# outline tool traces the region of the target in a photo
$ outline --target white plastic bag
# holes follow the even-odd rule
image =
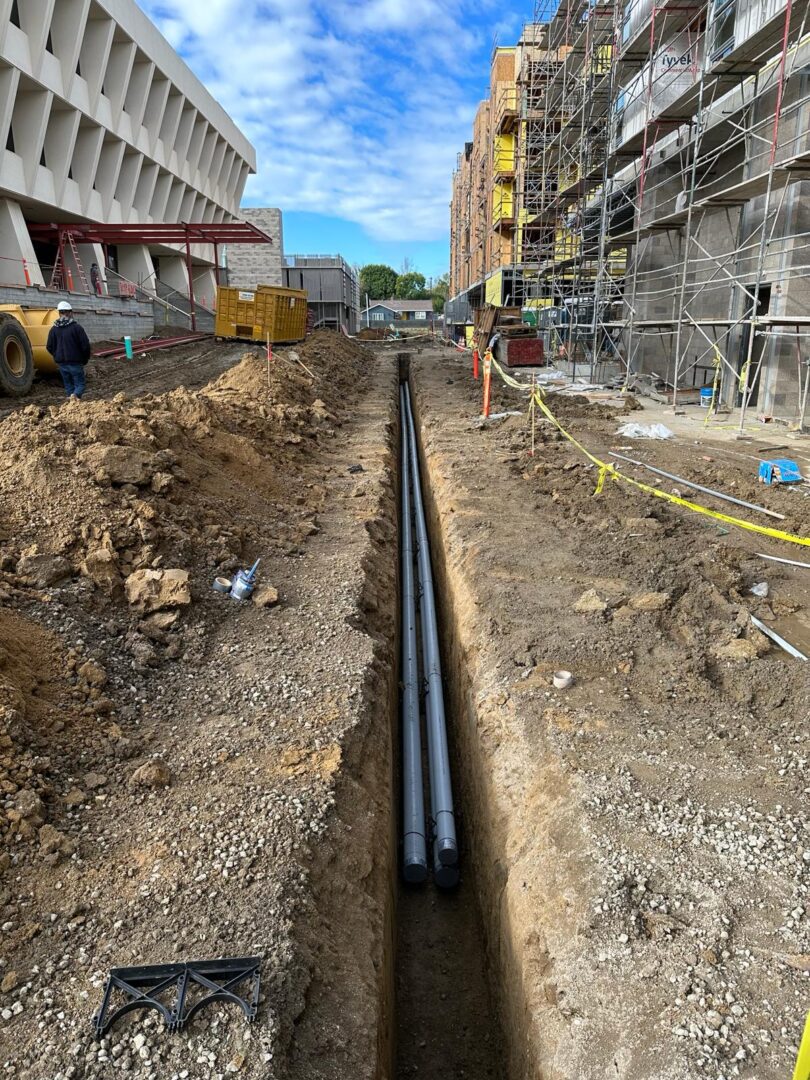
[[[633,422],[629,422],[620,426],[616,433],[630,439],[647,439],[662,440],[674,437],[673,432],[664,425],[659,423],[648,425],[644,425]]]

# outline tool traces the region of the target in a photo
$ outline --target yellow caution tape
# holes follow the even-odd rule
[[[808,1013],[803,1036],[799,1049],[797,1060],[793,1075],[793,1080],[810,1080],[810,1013]]]
[[[615,481],[621,481],[646,493],[728,524],[777,539],[796,544],[810,547],[810,537],[799,536],[769,527],[752,523],[706,507],[634,479],[620,472],[614,465],[604,462],[588,451],[576,438],[566,431],[545,403],[542,391],[538,388],[533,391],[536,405],[563,436],[599,469],[595,494],[600,494],[608,477]],[[493,360],[493,367],[507,384],[523,391],[528,389],[525,384],[519,383],[506,374],[497,362]]]
[[[491,357],[492,365],[498,373],[506,385],[525,392],[530,391],[526,384],[518,381],[508,375],[493,357]]]

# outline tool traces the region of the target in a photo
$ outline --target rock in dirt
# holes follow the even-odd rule
[[[148,627],[162,631],[166,631],[173,627],[177,622],[179,615],[177,610],[171,611],[165,610],[154,613],[143,621]]]
[[[105,775],[94,772],[88,772],[83,779],[83,783],[88,790],[94,790],[105,786],[107,782],[107,778]]]
[[[117,558],[114,552],[106,547],[100,547],[93,550],[88,551],[81,565],[81,572],[99,587],[111,594],[119,588],[122,581]]]
[[[68,857],[76,852],[76,844],[67,835],[50,825],[46,824],[41,827],[38,834],[41,854],[45,856],[48,861],[55,865],[63,857]]]
[[[40,553],[22,556],[16,566],[17,575],[36,587],[41,588],[46,588],[70,577],[72,573],[71,565],[67,559],[57,555]]]
[[[632,609],[643,612],[658,611],[664,610],[670,605],[671,599],[670,593],[666,592],[645,592],[632,595],[628,603]]]
[[[255,590],[252,596],[253,603],[260,608],[265,608],[273,606],[277,604],[279,600],[278,590],[274,587],[270,585],[265,585]]]
[[[135,571],[126,578],[125,587],[127,599],[130,604],[145,613],[188,605],[191,601],[188,572],[181,569],[173,569],[159,570],[146,569]]]
[[[100,688],[106,685],[107,681],[107,674],[102,666],[93,661],[87,661],[78,668],[78,675],[86,681],[91,686]]]
[[[15,795],[13,807],[21,819],[37,825],[45,821],[46,813],[43,802],[32,789],[23,789]]]
[[[7,972],[0,983],[0,993],[7,994],[16,988],[18,984],[18,975],[14,970]]]
[[[600,598],[596,590],[592,588],[584,592],[574,604],[574,611],[581,613],[597,613],[604,612],[608,606],[607,602]]]
[[[165,762],[157,758],[145,763],[135,770],[130,779],[130,785],[151,788],[160,788],[168,786],[171,782],[171,773]]]
[[[714,649],[714,654],[717,659],[735,662],[743,662],[756,659],[760,653],[756,643],[752,640],[744,638],[736,638]]]
[[[119,446],[95,445],[86,448],[79,453],[78,460],[92,472],[99,481],[107,480],[116,485],[132,484],[137,486],[149,483],[156,470],[154,455],[146,451],[131,446]]]
[[[625,519],[626,529],[631,532],[635,532],[656,533],[661,531],[663,527],[660,521],[653,517],[629,517]]]

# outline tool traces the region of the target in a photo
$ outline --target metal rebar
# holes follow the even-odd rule
[[[458,854],[444,704],[435,597],[425,514],[420,481],[417,446],[409,390],[406,383],[403,395],[410,457],[417,550],[417,562],[419,581],[421,587],[420,600],[423,664],[426,692],[425,700],[430,781],[431,812],[435,831],[434,848],[434,866],[455,867],[458,861]],[[442,875],[436,877],[437,884],[446,885]],[[447,884],[455,884],[455,874],[453,880]]]
[[[642,467],[653,473],[711,496],[783,521],[785,516],[762,506],[745,501],[716,490],[709,488],[643,462],[615,452],[610,452],[610,456],[637,466]]]
[[[402,769],[403,799],[403,875],[406,881],[413,883],[423,882],[427,876],[427,852],[423,788],[418,659],[417,647],[414,554],[411,506],[409,438],[405,419],[404,390],[400,388],[400,408],[402,433],[401,450],[401,570],[402,592],[401,631],[401,678],[403,686],[401,705]]]

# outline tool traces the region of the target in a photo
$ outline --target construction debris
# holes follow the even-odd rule
[[[610,452],[610,456],[646,470],[660,476],[711,496],[746,508],[779,520],[785,520],[784,515],[765,507],[739,499],[725,493],[709,488],[646,463],[615,452]]]
[[[751,614],[750,618],[753,625],[783,649],[787,653],[797,659],[805,661],[809,658],[806,655],[792,645],[774,630],[759,619]]]
[[[93,1021],[96,1038],[101,1039],[121,1017],[135,1010],[157,1011],[170,1031],[179,1031],[203,1008],[216,1002],[230,1002],[239,1006],[249,1022],[255,1019],[259,1002],[261,957],[250,957],[115,968],[111,970],[105,986],[102,1004]]]
[[[663,424],[659,423],[645,425],[633,422],[629,422],[621,425],[617,430],[616,434],[632,439],[642,439],[663,440],[673,438],[673,432]]]

